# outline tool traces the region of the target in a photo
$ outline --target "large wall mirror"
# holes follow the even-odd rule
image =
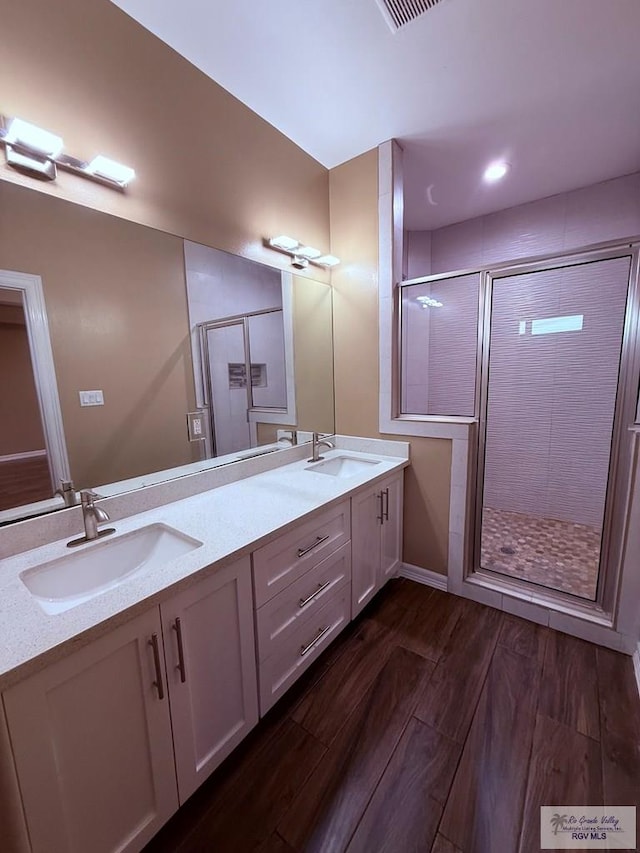
[[[156,481],[278,447],[278,429],[334,431],[332,301],[330,285],[303,278],[13,184],[0,182],[0,289],[0,524],[34,513],[31,503],[46,511],[62,505],[62,498],[53,498],[66,465],[76,489],[120,484],[104,492],[140,487],[147,476],[161,472]],[[55,374],[38,378],[38,342],[34,337],[38,318],[46,324]],[[64,447],[46,419],[52,391],[59,401]],[[43,317],[29,288],[41,286]],[[187,413],[195,413],[188,431]]]

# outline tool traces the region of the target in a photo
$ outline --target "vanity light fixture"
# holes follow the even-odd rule
[[[62,153],[63,139],[58,135],[18,118],[8,120],[0,116],[0,145],[4,145],[8,165],[30,176],[45,180],[55,180],[59,168],[122,191],[135,176],[134,170],[102,155],[89,162]]]
[[[14,118],[9,125],[5,138],[6,143],[27,149],[44,156],[54,159],[63,149],[63,139],[59,136],[18,118]]]
[[[340,259],[333,255],[329,254],[325,254],[318,258],[315,262],[317,264],[326,267],[332,267],[337,265],[340,263]]]
[[[271,247],[285,251],[290,252],[297,248],[300,245],[298,241],[285,235],[280,235],[280,236],[272,238],[268,241]]]
[[[308,267],[309,263],[324,268],[335,266],[340,263],[340,259],[330,254],[324,254],[319,250],[314,247],[302,244],[294,238],[284,235],[263,240],[265,246],[271,248],[288,255],[292,258],[292,265],[298,269],[304,269]]]
[[[296,250],[296,255],[306,258],[310,260],[315,260],[321,258],[322,252],[314,247],[306,246],[299,246]]]
[[[14,118],[3,133],[1,138],[4,143],[7,163],[17,170],[43,180],[54,180],[57,174],[55,160],[62,150],[63,146],[63,141],[61,137],[51,132],[18,118]]]
[[[134,169],[121,164],[102,155],[97,155],[86,167],[87,173],[114,182],[123,187],[124,187],[135,177],[135,173]]]

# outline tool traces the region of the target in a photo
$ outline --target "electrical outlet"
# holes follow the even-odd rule
[[[187,414],[188,441],[192,442],[204,440],[204,414],[201,412],[191,412]]]

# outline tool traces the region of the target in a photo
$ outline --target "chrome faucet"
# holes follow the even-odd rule
[[[329,440],[335,434],[323,434],[316,432],[312,432],[312,458],[306,461],[311,462],[316,462],[320,461],[324,458],[319,455],[319,447],[324,446],[331,450],[336,446]]]
[[[80,492],[84,526],[85,530],[85,535],[67,543],[67,547],[73,547],[83,543],[92,541],[100,537],[108,535],[115,532],[115,528],[111,528],[99,530],[98,525],[109,520],[109,514],[103,509],[95,505],[95,502],[100,496],[92,490],[88,489]]]
[[[78,505],[78,497],[72,480],[60,480],[60,487],[56,490],[55,494],[59,494],[63,499],[65,507],[72,507]]]

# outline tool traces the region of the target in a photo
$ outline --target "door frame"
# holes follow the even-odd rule
[[[48,462],[53,490],[61,480],[70,480],[70,470],[61,409],[47,314],[41,276],[6,270],[0,270],[0,289],[21,291],[37,397],[41,416]]]
[[[475,480],[472,544],[472,560],[463,580],[473,583],[475,579],[487,587],[506,592],[527,591],[531,602],[544,606],[557,605],[613,625],[621,580],[625,537],[633,478],[632,463],[634,444],[630,429],[637,417],[638,387],[640,380],[640,298],[638,245],[626,243],[608,249],[578,252],[556,258],[550,257],[530,263],[515,263],[482,273],[481,288],[482,311],[481,316],[482,339],[480,359],[480,392],[479,419],[474,468]],[[493,283],[495,279],[613,259],[630,257],[630,271],[621,349],[601,547],[600,566],[596,599],[592,602],[573,595],[483,569],[480,564],[481,530],[484,483],[484,470],[489,372],[490,329]]]

